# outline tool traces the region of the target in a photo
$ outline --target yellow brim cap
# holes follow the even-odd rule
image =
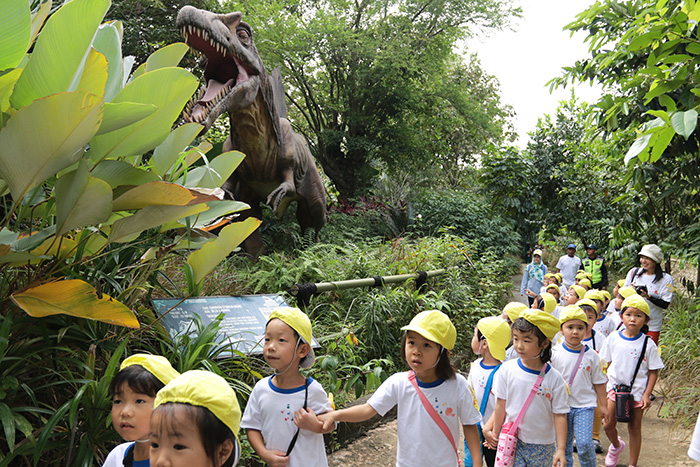
[[[586,290],[582,287],[578,285],[572,285],[571,288],[572,289],[575,291],[579,299],[580,299],[584,298]]]
[[[273,319],[279,319],[296,331],[305,343],[309,344],[309,353],[301,360],[300,365],[303,368],[310,368],[313,364],[315,360],[315,354],[311,347],[312,339],[312,326],[310,320],[307,315],[298,308],[292,307],[281,307],[273,310],[268,318],[268,322]]]
[[[121,364],[120,369],[121,370],[133,365],[137,365],[141,366],[156,377],[160,381],[165,385],[180,375],[172,366],[166,358],[161,356],[145,354],[135,354],[125,359]]]
[[[454,347],[456,340],[456,329],[447,315],[437,310],[429,310],[418,313],[407,326],[402,327],[401,330],[406,331],[413,331],[434,342],[436,342],[450,351]]]
[[[603,295],[600,291],[596,289],[592,289],[592,290],[587,291],[584,296],[584,298],[594,300],[598,300],[602,302],[606,301]]]
[[[596,312],[597,314],[597,305],[593,300],[588,298],[585,298],[580,300],[575,304],[580,307],[581,307],[585,305],[592,307]]]
[[[504,308],[503,310],[506,314],[511,322],[516,321],[514,320],[521,316],[519,315],[524,311],[528,309],[527,305],[521,302],[509,302]]]
[[[619,289],[619,294],[625,299],[633,295],[637,294],[635,287],[631,286],[624,286]]]
[[[571,305],[564,308],[559,319],[561,325],[568,321],[573,320],[580,320],[587,324],[587,317],[584,311],[577,305]]]
[[[579,280],[579,286],[584,287],[582,286],[592,287],[592,283],[586,278]]]
[[[499,316],[482,318],[478,323],[477,326],[482,335],[486,338],[491,355],[498,360],[505,361],[506,353],[506,348],[510,342],[511,338],[511,329],[507,322]]]
[[[621,307],[622,312],[623,314],[626,308],[636,308],[638,309],[648,316],[649,316],[650,312],[649,306],[646,300],[641,296],[637,294],[633,294],[624,300]]]
[[[520,317],[526,320],[535,326],[550,340],[554,338],[560,329],[560,323],[558,319],[551,314],[540,310],[532,309],[528,309],[522,313]]]
[[[550,291],[548,290],[552,289],[556,290],[559,294],[560,292],[560,290],[558,285],[554,284],[551,284],[546,287],[546,291]]]
[[[544,302],[544,311],[551,314],[554,310],[557,304],[557,300],[556,299],[552,294],[546,292],[541,294],[542,299]]]

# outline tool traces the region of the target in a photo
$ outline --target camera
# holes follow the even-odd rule
[[[648,290],[646,285],[642,285],[640,286],[635,286],[636,293],[641,295],[641,291],[643,291],[648,294]]]
[[[623,384],[619,384],[614,386],[614,391],[617,393],[629,393],[633,390],[632,389],[629,385]]]

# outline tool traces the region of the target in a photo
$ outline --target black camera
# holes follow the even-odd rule
[[[640,286],[635,286],[636,293],[641,295],[641,291],[643,291],[648,294],[648,290],[646,285],[642,285]]]

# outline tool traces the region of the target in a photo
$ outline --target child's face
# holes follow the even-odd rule
[[[155,398],[145,394],[134,392],[128,384],[124,383],[119,387],[117,392],[114,394],[111,412],[113,425],[118,434],[126,441],[134,441],[147,439],[150,432],[150,419],[153,408]]]
[[[578,319],[571,319],[562,324],[561,331],[566,341],[567,345],[574,347],[578,347],[583,339],[585,338],[587,323]]]
[[[599,317],[602,316],[603,304],[603,302],[599,300],[594,300],[594,301],[596,304],[598,315]]]
[[[565,304],[568,305],[572,305],[577,303],[578,301],[578,296],[576,292],[573,288],[570,288],[567,292],[565,300]]]
[[[538,339],[534,332],[529,332],[525,333],[517,330],[518,329],[512,329],[512,343],[514,349],[523,360],[528,360],[533,359],[539,356],[548,343],[546,339],[541,345],[538,341]]]
[[[622,321],[625,326],[629,332],[629,335],[636,336],[641,330],[642,326],[648,322],[649,317],[639,309],[631,307],[627,307],[622,314]]]
[[[592,329],[596,322],[598,318],[597,313],[587,308],[588,309],[584,310],[585,313],[587,317],[588,325],[588,329]]]
[[[435,376],[435,366],[440,356],[441,346],[435,342],[427,339],[418,333],[413,331],[408,331],[405,342],[405,354],[407,362],[410,368],[414,370],[419,379],[430,379]]]
[[[172,417],[167,417],[157,411],[153,415],[153,428],[150,434],[150,466],[155,467],[215,467],[214,460],[207,457],[201,437],[194,421],[188,415],[183,408],[176,405]]]
[[[552,289],[548,289],[547,292],[554,296],[557,301],[558,302],[560,298],[560,294],[556,289],[550,288]]]
[[[624,302],[624,297],[622,297],[619,293],[616,295],[615,302],[615,308],[618,310],[620,310],[622,306],[623,300]]]
[[[292,328],[281,320],[276,318],[271,320],[267,323],[264,340],[263,356],[270,367],[276,370],[283,371],[288,368],[293,367],[299,368],[299,360],[305,356],[308,351],[308,345],[300,342],[297,347],[297,338]]]

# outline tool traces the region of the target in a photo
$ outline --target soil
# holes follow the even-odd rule
[[[675,426],[673,419],[659,417],[658,413],[663,399],[658,396],[645,415],[643,422],[643,438],[639,467],[689,467],[698,465],[686,456],[692,432]],[[349,467],[392,466],[396,464],[397,426],[396,420],[391,420],[368,432],[347,446],[337,450],[328,456],[329,467]],[[618,466],[628,467],[629,455],[627,451],[621,454]],[[620,435],[624,440],[628,439],[626,424],[617,424]],[[600,436],[605,453],[609,444],[604,432]],[[604,466],[604,454],[597,454],[597,466]],[[514,276],[513,281],[519,287],[521,276]],[[463,441],[460,441],[460,454],[463,458]],[[574,467],[580,466],[574,453]],[[519,294],[512,299],[524,301]]]

